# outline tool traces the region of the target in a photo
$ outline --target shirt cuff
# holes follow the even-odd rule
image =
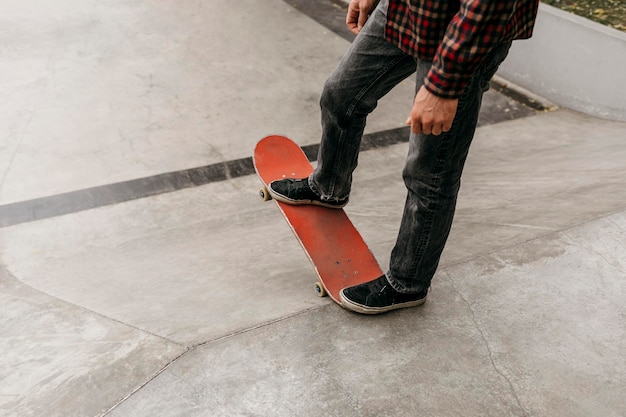
[[[425,88],[431,93],[441,98],[450,99],[459,98],[462,94],[465,87],[469,81],[467,77],[459,75],[453,76],[447,76],[438,71],[434,65],[429,71],[424,81]]]

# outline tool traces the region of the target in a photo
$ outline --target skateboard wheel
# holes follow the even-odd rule
[[[326,290],[325,289],[321,282],[316,282],[315,285],[315,289],[316,293],[319,297],[323,297],[327,296]]]
[[[260,198],[264,201],[268,201],[272,199],[272,198],[267,189],[267,187],[264,187],[259,190],[259,194]]]

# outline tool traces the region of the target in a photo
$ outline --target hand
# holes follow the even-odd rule
[[[348,7],[348,11],[346,19],[346,24],[352,33],[358,34],[366,22],[369,16],[380,0],[351,0],[351,1]]]
[[[447,99],[438,97],[431,93],[422,85],[416,96],[413,107],[409,118],[407,119],[406,124],[411,126],[412,132],[416,134],[422,133],[435,135],[439,135],[443,132],[448,132],[451,128],[457,109],[458,103],[458,99]]]

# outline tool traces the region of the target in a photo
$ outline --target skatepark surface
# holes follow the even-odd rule
[[[256,141],[269,134],[286,134],[313,154],[320,135],[318,99],[324,81],[349,45],[349,36],[337,29],[342,7],[324,0],[314,13],[295,1],[173,2],[69,0],[29,2],[0,0],[0,93],[0,375],[0,416],[481,416],[622,417],[626,415],[626,125],[564,109],[538,110],[493,89],[486,94],[480,123],[466,166],[453,228],[427,302],[423,306],[374,317],[353,314],[314,293],[315,272],[274,204],[261,202],[250,159]],[[401,172],[407,150],[405,122],[415,84],[407,79],[382,101],[369,121],[347,212],[385,271],[397,231],[405,195]]]

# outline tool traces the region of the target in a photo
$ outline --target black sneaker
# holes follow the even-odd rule
[[[270,195],[278,201],[293,205],[316,205],[331,208],[342,208],[348,203],[348,199],[338,202],[328,201],[322,201],[320,197],[311,189],[308,182],[308,178],[300,179],[293,179],[289,178],[287,179],[277,180],[270,183],[268,189]]]
[[[340,293],[340,298],[343,306],[347,309],[364,314],[378,314],[397,309],[416,306],[423,304],[426,300],[428,290],[423,291],[415,294],[408,294],[400,293],[391,287],[385,275],[382,276],[372,281],[344,289]]]

